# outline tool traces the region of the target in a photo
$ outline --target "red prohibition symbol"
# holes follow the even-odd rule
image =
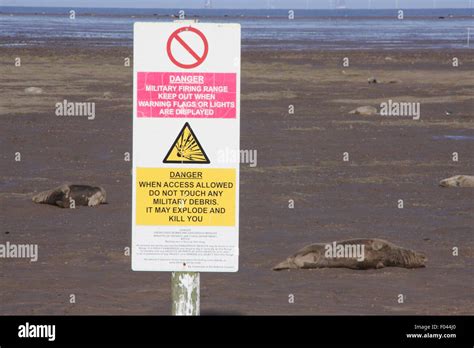
[[[195,28],[191,27],[182,27],[173,32],[170,36],[167,42],[167,53],[170,60],[177,66],[181,68],[188,69],[194,68],[198,66],[203,63],[207,56],[208,52],[208,42],[205,36],[202,32]],[[197,54],[194,49],[190,47],[188,43],[178,35],[183,32],[191,32],[199,36],[202,41],[204,46],[204,50],[202,55]],[[176,40],[196,61],[193,63],[183,63],[176,59],[173,54],[171,47],[172,43]]]

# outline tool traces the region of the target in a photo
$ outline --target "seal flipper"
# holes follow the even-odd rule
[[[69,202],[66,200],[58,200],[54,203],[58,206],[62,208],[69,208],[70,206],[69,207]]]
[[[32,201],[36,203],[41,203],[45,204],[56,205],[62,207],[58,202],[64,200],[64,197],[68,197],[70,190],[68,184],[64,184],[51,190],[43,191],[39,193],[32,197]]]
[[[281,262],[272,268],[272,270],[277,271],[281,270],[288,269],[292,268],[288,260],[288,259],[282,262]]]
[[[54,193],[55,193],[56,189],[52,189],[54,190],[49,190],[40,192],[33,196],[32,199],[33,202],[37,203],[54,204],[53,202],[50,202],[50,199]]]
[[[62,208],[70,208],[71,201],[70,200],[70,195],[71,189],[70,191],[70,186],[66,184],[63,185],[59,187],[59,189],[62,194],[61,199],[56,201],[56,205]]]
[[[101,204],[102,198],[103,196],[101,192],[97,192],[88,199],[88,206],[91,207],[97,206]]]
[[[385,268],[385,266],[383,262],[381,261],[379,261],[376,266],[376,270],[377,269]]]

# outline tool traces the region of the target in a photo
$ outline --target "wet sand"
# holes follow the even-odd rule
[[[474,314],[473,263],[474,189],[445,189],[438,187],[439,180],[457,174],[474,174],[474,96],[474,58],[471,51],[425,51],[273,52],[243,52],[242,71],[241,148],[258,150],[258,165],[254,168],[241,164],[240,269],[236,274],[201,274],[201,313],[205,314]],[[0,53],[1,92],[0,109],[0,243],[38,243],[39,261],[0,259],[0,314],[136,314],[165,315],[170,313],[170,273],[132,272],[124,248],[131,245],[131,162],[124,161],[124,152],[132,152],[132,67],[123,67],[123,58],[132,55],[130,48],[91,49],[63,47],[57,48],[3,49]],[[332,269],[273,272],[270,268],[306,244],[361,237],[382,238],[428,255],[427,268],[413,270],[394,268],[364,271]],[[33,193],[54,187],[64,182],[102,185],[107,191],[109,204],[94,208],[65,209],[31,203]],[[402,117],[349,115],[350,110],[363,105],[377,106],[388,99],[421,102],[421,121]],[[55,103],[64,101],[96,101],[96,118],[55,116]],[[44,89],[41,95],[25,95],[24,89],[32,86]],[[350,67],[342,68],[342,57],[350,57]],[[462,64],[456,69],[450,64],[454,55]],[[15,57],[21,57],[23,67],[13,67]],[[397,199],[404,199],[405,209],[397,209]],[[406,295],[405,304],[397,303],[399,293]],[[451,160],[452,152],[459,152],[459,163]],[[76,294],[76,304],[69,304],[69,294]],[[373,76],[381,83],[367,84],[367,79]],[[349,152],[350,162],[342,161],[343,152]],[[452,256],[452,247],[459,247],[459,257]],[[21,162],[14,162],[15,152],[21,152]],[[458,141],[443,136],[468,136]],[[295,109],[295,115],[287,114],[290,103]],[[294,209],[287,208],[290,198],[296,203]],[[296,299],[289,304],[289,293]]]

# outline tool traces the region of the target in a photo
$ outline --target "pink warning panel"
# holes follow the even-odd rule
[[[137,117],[178,118],[236,118],[236,73],[202,73],[138,72],[137,81]]]

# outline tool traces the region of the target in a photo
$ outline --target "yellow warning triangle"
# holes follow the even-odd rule
[[[198,140],[190,126],[188,122],[186,122],[164,159],[162,163],[198,163],[205,164],[210,162],[207,156]]]

